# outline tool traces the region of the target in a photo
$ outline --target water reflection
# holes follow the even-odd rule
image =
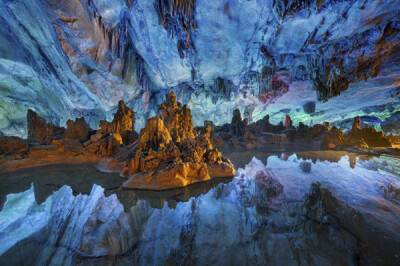
[[[78,174],[78,169],[60,166],[51,170],[46,179],[46,168],[33,171],[41,176],[33,177],[35,189],[15,196],[0,214],[0,263],[49,264],[99,264],[180,265],[184,264],[253,265],[297,265],[301,264],[330,265],[350,265],[354,264],[399,265],[400,235],[400,200],[399,159],[385,156],[370,158],[361,156],[353,162],[352,155],[339,153],[304,152],[300,151],[292,155],[288,152],[276,156],[263,151],[255,155],[264,161],[253,158],[254,152],[249,154],[232,151],[232,161],[237,164],[247,161],[245,166],[238,170],[234,180],[222,179],[164,192],[120,189],[122,181],[118,175],[100,173],[94,168],[82,168],[87,176]],[[61,171],[72,171],[62,180],[69,183],[72,189],[58,187],[59,183],[53,183]],[[29,179],[28,173],[18,172],[14,185],[7,188],[15,191],[24,187],[18,187],[18,180]],[[98,187],[89,190],[90,182],[101,183],[105,191]],[[37,206],[33,198],[42,198],[42,204]],[[16,243],[10,242],[10,235],[17,239]],[[49,190],[56,192],[49,197]],[[78,191],[89,195],[77,195]]]
[[[6,199],[7,194],[20,192],[28,190],[33,182],[36,200],[38,204],[43,202],[55,191],[64,185],[70,186],[75,194],[89,194],[92,188],[93,184],[97,184],[105,189],[107,195],[116,194],[126,209],[135,204],[139,199],[148,200],[153,208],[162,208],[166,202],[173,209],[177,202],[183,201],[187,201],[192,197],[197,197],[208,192],[212,188],[221,182],[226,183],[233,180],[230,178],[217,178],[210,181],[192,185],[184,188],[173,189],[165,191],[157,191],[135,190],[124,189],[120,186],[125,180],[125,178],[120,177],[118,173],[108,173],[98,170],[95,165],[88,164],[52,165],[19,170],[0,175],[0,210]],[[299,159],[307,160],[311,160],[314,164],[318,161],[339,162],[341,158],[345,156],[349,157],[349,164],[353,169],[356,165],[357,160],[367,161],[379,157],[371,155],[351,153],[343,151],[335,151],[307,150],[297,149],[293,150],[270,148],[247,150],[238,148],[234,149],[224,149],[223,153],[227,155],[235,166],[236,169],[243,168],[251,161],[253,157],[259,158],[265,165],[269,156],[277,156],[286,160],[291,156],[295,154]]]
[[[124,189],[120,186],[126,178],[120,177],[118,173],[109,173],[98,170],[95,165],[90,164],[53,165],[19,170],[0,175],[0,211],[5,201],[7,194],[20,192],[28,190],[33,182],[35,193],[35,197],[38,204],[43,202],[55,191],[64,185],[71,186],[75,196],[80,193],[85,194],[89,194],[92,188],[93,184],[97,184],[104,188],[108,196],[115,193],[122,204],[127,209],[141,199],[149,201],[153,208],[162,208],[166,202],[170,208],[174,208],[178,201],[187,201],[192,197],[197,197],[208,192],[212,188],[221,183],[227,183],[232,181],[232,178],[216,178],[206,182],[191,185],[187,187],[168,190],[166,191],[152,191],[129,189]],[[269,156],[277,156],[286,161],[290,156],[295,155],[300,159],[309,160],[314,164],[318,161],[325,161],[336,163],[340,161],[342,157],[348,157],[350,167],[355,168],[357,160],[366,161],[381,157],[376,155],[360,154],[343,151],[335,151],[309,150],[309,147],[305,148],[300,147],[289,149],[285,147],[271,145],[262,149],[255,149],[249,150],[238,148],[233,149],[225,148],[222,152],[230,158],[236,169],[243,168],[251,161],[253,157],[258,158],[266,165]],[[394,173],[397,169],[392,170]]]
[[[155,191],[119,188],[120,189],[113,189],[106,191],[106,195],[116,194],[119,200],[124,206],[125,210],[129,210],[130,206],[135,206],[139,200],[144,200],[149,203],[152,208],[162,209],[166,203],[169,208],[174,209],[176,208],[178,202],[188,202],[192,198],[196,198],[200,196],[209,192],[213,188],[214,188],[220,184],[225,184],[231,182],[233,178],[225,178],[215,178],[205,182],[198,183],[192,184],[186,187],[166,190],[164,191]]]
[[[67,185],[71,187],[75,195],[80,193],[85,194],[89,194],[92,188],[93,184],[97,184],[108,190],[118,188],[125,179],[114,173],[105,173],[96,169],[96,166],[89,164],[53,165],[18,170],[0,175],[0,207],[2,207],[6,199],[6,195],[12,193],[16,193],[28,190],[32,184],[34,185],[35,197],[38,204],[40,204],[46,200],[52,193],[64,185]]]
[[[354,168],[357,160],[361,160],[366,161],[370,160],[374,158],[378,158],[381,156],[378,154],[363,154],[352,152],[343,151],[335,150],[325,150],[300,148],[294,149],[283,148],[279,146],[270,145],[270,146],[257,149],[246,149],[236,148],[232,149],[228,148],[224,148],[221,150],[232,162],[235,166],[236,169],[240,168],[244,168],[253,157],[259,158],[263,163],[266,163],[269,156],[277,156],[286,159],[291,156],[295,155],[299,158],[306,160],[311,160],[314,164],[318,161],[327,161],[335,163],[339,162],[342,157],[346,156],[350,158],[349,163],[350,167]]]

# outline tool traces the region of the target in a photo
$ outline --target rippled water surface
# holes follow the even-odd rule
[[[236,166],[238,174],[233,178],[221,178],[183,188],[159,192],[139,190],[127,190],[119,187],[125,179],[116,174],[100,172],[93,165],[64,165],[41,167],[0,175],[0,200],[2,209],[0,213],[0,265],[22,264],[35,265],[86,264],[194,265],[300,265],[400,265],[400,159],[388,156],[374,157],[341,152],[286,150],[253,151],[228,150],[224,151]]]

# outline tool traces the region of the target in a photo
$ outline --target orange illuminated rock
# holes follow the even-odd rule
[[[361,128],[361,126],[360,117],[356,116],[354,120],[352,128],[348,135],[354,141],[358,143],[362,140],[364,142],[370,147],[391,147],[392,145],[390,138],[386,136],[384,132],[379,132],[374,129],[375,128],[367,127]]]
[[[119,152],[120,142],[113,136],[108,136],[86,146],[86,152],[89,153],[97,155],[101,157],[110,157],[115,155]]]
[[[359,117],[355,117],[353,123],[352,128],[348,134],[344,134],[339,128],[334,127],[326,133],[322,140],[321,145],[324,148],[348,147],[355,147],[359,149],[364,149],[370,147],[391,147],[392,143],[390,137],[386,136],[383,132],[379,132],[374,129],[369,127],[361,128],[361,123]]]
[[[67,152],[75,154],[82,154],[84,151],[84,149],[82,145],[81,144],[79,139],[60,139],[58,140],[53,140],[51,143],[50,148],[53,150],[60,152],[60,153]]]
[[[28,143],[50,144],[53,138],[57,137],[61,138],[65,131],[65,129],[54,125],[50,123],[46,123],[46,120],[37,115],[37,113],[29,109],[27,114],[28,136]]]
[[[147,150],[152,149],[157,150],[160,145],[164,146],[172,140],[170,134],[168,130],[164,125],[163,121],[157,117],[153,117],[148,120],[145,128],[141,132],[139,139],[139,145],[142,150]]]
[[[162,119],[155,117],[148,120],[146,126],[141,132],[136,150],[132,151],[133,157],[127,160],[123,171],[123,175],[131,177],[122,186],[129,188],[135,188],[159,190],[181,187],[194,183],[208,180],[214,177],[231,177],[235,174],[233,165],[228,159],[224,157],[216,150],[214,150],[210,141],[210,128],[206,128],[198,137],[193,128],[191,117],[190,110],[176,102],[175,95],[172,93],[167,95],[166,102],[160,106],[160,110]]]
[[[90,128],[89,126],[83,117],[79,118],[76,118],[75,121],[71,120],[67,120],[67,128],[64,135],[64,138],[69,139],[77,139],[82,142],[86,141],[88,139],[89,135]]]
[[[95,132],[98,134],[103,134],[108,133],[108,129],[110,125],[110,122],[108,122],[104,120],[100,120],[99,127],[99,129]]]
[[[120,100],[118,110],[112,122],[100,121],[99,129],[93,134],[85,120],[81,118],[67,121],[67,130],[61,130],[38,116],[32,111],[28,112],[29,135],[32,142],[36,142],[31,148],[24,165],[33,164],[44,164],[59,163],[64,158],[68,160],[73,157],[91,158],[95,157],[104,162],[105,166],[113,170],[121,170],[121,174],[130,178],[122,186],[130,188],[135,188],[161,190],[185,186],[194,183],[208,180],[214,177],[232,177],[235,173],[232,163],[214,148],[210,140],[211,134],[211,125],[206,126],[203,131],[198,134],[194,129],[190,110],[176,101],[175,95],[171,93],[166,96],[166,101],[160,105],[160,117],[149,118],[145,127],[141,131],[138,139],[134,140],[134,125],[135,113]],[[17,150],[28,151],[28,145],[19,148],[20,139],[15,139],[14,145]],[[0,141],[0,149],[7,150],[11,148],[10,144]],[[38,145],[36,143],[50,145]]]
[[[159,111],[162,119],[170,134],[172,138],[175,142],[180,142],[187,138],[193,138],[196,136],[196,132],[194,130],[190,108],[189,110],[185,104],[182,108],[182,104],[176,101],[175,94],[172,92],[167,95],[164,103],[159,106]]]
[[[13,137],[3,136],[5,137],[0,137],[0,155],[3,154],[8,155],[25,153],[28,152],[28,146],[27,141],[18,137]]]
[[[116,133],[120,134],[124,143],[132,142],[134,138],[135,113],[130,108],[125,105],[124,101],[120,100],[118,104],[118,109],[114,117],[112,122],[107,125],[107,123],[100,124],[101,129],[107,126],[107,133]]]

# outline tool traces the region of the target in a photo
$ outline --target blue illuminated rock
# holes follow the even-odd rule
[[[88,1],[23,0],[0,2],[0,18],[3,26],[0,30],[0,105],[0,129],[8,135],[26,136],[24,116],[28,108],[33,108],[41,116],[57,126],[65,126],[67,120],[82,116],[93,129],[101,119],[110,120],[119,101],[123,100],[136,114],[136,132],[144,127],[146,120],[155,115],[158,105],[163,102],[168,91],[173,90],[180,101],[193,110],[194,126],[201,126],[206,119],[220,125],[231,121],[233,110],[239,109],[250,125],[270,113],[271,122],[277,124],[283,120],[281,109],[286,109],[296,126],[300,121],[308,125],[325,121],[336,122],[356,116],[368,116],[373,109],[374,116],[383,121],[399,109],[398,98],[398,41],[400,6],[387,1],[379,3],[353,0],[345,2],[335,1],[308,1],[301,5],[269,0],[247,1],[241,0],[219,1],[156,1],[140,0],[136,1],[106,0]],[[316,102],[316,113],[302,108],[309,102]],[[393,130],[388,127],[381,127],[385,130]]]

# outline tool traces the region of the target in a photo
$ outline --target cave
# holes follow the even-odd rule
[[[29,0],[0,0],[0,265],[400,265],[400,0]]]

